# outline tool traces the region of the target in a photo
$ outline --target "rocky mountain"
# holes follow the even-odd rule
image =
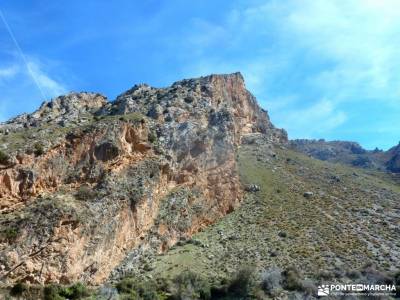
[[[0,298],[61,300],[66,299],[170,299],[316,299],[318,284],[397,284],[400,293],[400,244],[398,239],[400,224],[400,180],[393,172],[399,172],[400,146],[384,151],[366,151],[357,143],[298,140],[288,142],[286,131],[274,127],[265,111],[246,88],[241,73],[215,75],[179,81],[166,88],[156,88],[143,84],[136,85],[110,102],[103,95],[90,93],[72,93],[44,103],[35,113],[22,115],[0,125]],[[391,296],[400,297],[396,290]]]
[[[313,140],[298,139],[290,141],[290,147],[295,150],[299,151],[317,159],[337,163],[341,163],[353,166],[396,173],[400,173],[400,144],[386,151],[380,150],[376,148],[375,150],[364,150],[357,142],[337,141]]]
[[[0,269],[2,281],[8,283],[18,281],[38,283],[82,281],[91,284],[98,284],[107,280],[112,272],[123,273],[125,269],[117,267],[128,254],[142,252],[149,248],[164,252],[182,238],[187,238],[235,209],[243,198],[243,191],[239,179],[235,157],[237,148],[246,136],[259,134],[269,143],[286,143],[286,133],[272,125],[266,112],[259,107],[254,97],[247,91],[241,73],[226,75],[216,75],[180,81],[167,88],[155,88],[144,84],[136,85],[110,103],[100,94],[84,93],[72,93],[42,104],[34,113],[21,115],[1,125],[1,168],[0,173],[1,219]]]

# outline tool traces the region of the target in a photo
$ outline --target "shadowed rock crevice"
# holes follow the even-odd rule
[[[111,160],[115,158],[119,155],[119,148],[112,143],[110,142],[104,142],[99,145],[95,147],[94,152],[95,158],[104,162],[107,161]]]

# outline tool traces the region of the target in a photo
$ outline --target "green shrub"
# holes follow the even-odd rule
[[[77,299],[81,299],[85,297],[89,296],[89,292],[87,288],[84,284],[80,283],[77,283],[65,288],[60,289],[59,294],[65,298],[73,300]]]
[[[211,291],[211,299],[218,299],[222,298],[223,299],[227,297],[229,295],[228,288],[229,287],[226,278],[225,278],[221,280],[220,284],[213,284],[210,289]]]
[[[119,293],[130,293],[136,286],[136,282],[133,278],[129,278],[129,277],[121,280],[121,281],[117,283],[116,287]]]
[[[33,153],[37,156],[39,156],[43,155],[45,151],[44,152],[44,148],[42,144],[40,143],[35,143],[34,145],[34,149]]]
[[[23,294],[28,288],[26,284],[24,283],[18,282],[11,288],[10,293],[11,296],[19,296]]]
[[[64,298],[59,295],[60,290],[59,286],[55,285],[48,285],[47,287],[46,285],[43,291],[43,296],[44,300],[64,300]]]
[[[75,197],[76,199],[84,201],[93,199],[97,197],[97,192],[89,187],[90,186],[82,185],[77,191],[75,194]]]
[[[161,291],[157,284],[153,281],[145,281],[141,282],[135,279],[136,278],[127,277],[118,282],[116,286],[119,294],[121,294],[121,299],[127,299],[133,300],[137,299],[144,300],[160,300],[165,299],[165,295],[163,291]]]
[[[173,291],[173,299],[179,300],[188,299],[211,299],[211,292],[209,283],[205,279],[199,275],[188,270],[186,270],[173,279],[174,284]]]
[[[298,269],[294,267],[288,267],[283,273],[284,279],[283,283],[285,288],[288,290],[301,290],[303,289],[302,282],[302,276]]]
[[[316,277],[318,280],[327,281],[332,280],[335,276],[334,272],[325,270],[323,270],[319,271],[316,275]]]
[[[356,270],[351,270],[347,272],[346,275],[348,277],[351,279],[355,280],[356,279],[360,278],[362,275],[360,271]]]
[[[19,229],[10,227],[5,229],[1,232],[1,240],[3,240],[12,241],[16,239],[18,235],[18,230]]]
[[[150,143],[155,143],[157,140],[157,135],[154,131],[150,131],[148,135],[148,139]]]
[[[119,295],[119,299],[122,300],[141,300],[140,296],[134,291],[132,291],[128,294],[123,294]]]
[[[228,288],[228,292],[236,296],[246,296],[249,292],[254,282],[254,270],[250,267],[244,267],[240,269],[239,269],[235,276],[232,278]]]
[[[8,155],[1,150],[0,151],[0,164],[4,164],[4,165],[9,163],[9,159],[10,159],[9,155]]]
[[[64,287],[56,285],[50,285],[45,287],[43,291],[44,299],[47,300],[61,300],[68,299],[73,300],[82,299],[91,295],[89,291],[85,285],[81,283],[77,283],[67,287]]]
[[[141,113],[137,112],[135,112],[125,115],[127,119],[128,119],[134,122],[135,123],[144,122],[145,118]]]

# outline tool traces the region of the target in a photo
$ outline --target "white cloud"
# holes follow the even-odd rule
[[[282,20],[290,34],[296,37],[296,42],[316,56],[328,60],[334,64],[332,69],[321,74],[316,82],[323,87],[327,87],[333,89],[344,88],[349,97],[356,95],[360,97],[385,95],[382,100],[388,101],[388,96],[395,98],[399,96],[400,78],[397,71],[400,66],[400,59],[397,52],[400,46],[400,40],[396,37],[400,28],[400,2],[389,0],[371,0],[321,1],[303,0],[299,6],[292,3],[287,16]]]
[[[14,83],[21,82],[22,81],[31,83],[31,87],[38,90],[42,93],[45,98],[54,97],[67,92],[67,88],[64,83],[50,75],[48,71],[49,67],[37,58],[29,57],[26,62],[26,64],[24,60],[17,58],[10,61],[10,66],[6,67],[0,68],[0,84],[6,80],[8,80],[8,84],[12,85],[14,81]]]
[[[281,123],[289,132],[292,138],[306,137],[308,138],[318,136],[343,124],[347,119],[346,113],[336,108],[333,102],[326,99],[323,99],[304,109],[292,110],[287,111],[281,115]]]
[[[2,80],[9,79],[15,76],[17,73],[19,69],[18,65],[11,65],[11,66],[0,68],[0,84]]]
[[[4,121],[9,118],[23,112],[28,112],[36,109],[41,102],[60,95],[66,93],[67,89],[65,84],[54,76],[54,63],[50,62],[45,63],[37,58],[31,57],[27,57],[26,62],[17,55],[12,57],[8,61],[8,67],[0,68],[0,86],[3,87],[0,97],[0,122]],[[15,105],[17,103],[20,105]]]
[[[39,89],[41,89],[46,97],[53,97],[58,96],[67,92],[67,88],[60,82],[50,77],[43,69],[43,65],[39,63],[32,61],[28,61],[27,66],[29,75],[32,76]]]
[[[383,101],[396,101],[400,95],[400,59],[398,52],[400,45],[398,34],[400,27],[400,2],[393,0],[342,0],[328,1],[300,0],[279,1],[273,0],[263,5],[247,9],[244,13],[242,21],[250,28],[259,28],[259,31],[277,31],[281,43],[288,57],[294,59],[297,51],[303,51],[304,57],[313,57],[318,61],[324,62],[328,65],[325,70],[319,74],[312,74],[309,80],[315,87],[326,91],[336,101],[349,101],[351,97],[364,98],[379,98]]]
[[[194,63],[187,65],[188,69],[202,70],[203,74],[213,72],[227,72],[238,69],[244,73],[248,88],[256,94],[262,104],[267,104],[266,109],[270,110],[272,119],[279,127],[286,127],[292,136],[330,135],[339,126],[355,117],[357,105],[367,106],[377,102],[400,109],[400,57],[397,52],[400,47],[400,1],[396,0],[269,0],[245,7],[239,7],[226,13],[226,19],[214,24],[207,22],[207,27],[197,28],[191,33],[198,38],[203,36],[210,45],[215,44],[225,51],[234,50],[235,56],[220,55],[209,52],[205,56],[195,57]],[[351,107],[353,111],[345,111]]]

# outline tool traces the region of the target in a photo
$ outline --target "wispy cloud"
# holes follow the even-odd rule
[[[50,77],[43,69],[43,65],[39,63],[32,61],[28,61],[28,67],[32,76],[34,77],[36,81],[47,97],[54,97],[67,92],[67,89],[64,84]]]
[[[305,59],[314,60],[314,69],[318,63],[323,66],[307,72],[309,77],[308,83],[320,88],[325,92],[333,94],[336,99],[350,97],[372,97],[381,96],[384,92],[386,97],[378,97],[383,100],[389,101],[388,96],[395,98],[399,96],[400,86],[400,74],[397,70],[400,66],[400,59],[398,52],[400,41],[397,37],[400,26],[400,9],[398,1],[392,0],[360,0],[332,1],[296,0],[282,1],[273,0],[256,7],[251,7],[243,11],[240,21],[250,30],[256,30],[266,37],[265,46],[268,50],[271,46],[271,35],[267,32],[274,32],[278,37],[272,41],[281,45],[280,49],[283,57],[291,61],[291,66],[296,66],[299,53]],[[272,58],[264,57],[267,61]],[[273,59],[279,58],[275,54]]]
[[[33,89],[39,88],[45,98],[51,98],[67,92],[68,90],[66,84],[62,82],[62,80],[57,79],[48,71],[51,67],[46,65],[46,64],[37,58],[31,57],[27,57],[26,63],[14,55],[9,61],[9,66],[0,68],[0,84],[6,80],[11,87],[20,83],[24,82],[26,87],[27,86]]]
[[[341,93],[337,93],[341,98],[352,97],[373,97],[386,101],[390,101],[399,96],[400,82],[400,75],[397,70],[400,66],[400,59],[397,52],[400,45],[400,41],[396,38],[400,25],[400,13],[398,1],[386,0],[313,1],[309,0],[304,0],[295,5],[293,1],[287,15],[283,20],[287,30],[301,47],[303,47],[313,55],[332,63],[331,67],[311,79],[324,88],[329,90],[342,89]],[[384,93],[386,97],[380,97]]]
[[[281,123],[290,133],[292,138],[300,138],[298,137],[310,138],[320,136],[326,132],[335,128],[343,124],[347,120],[347,116],[345,112],[338,109],[333,102],[326,99],[322,99],[308,107],[301,109],[288,111],[280,116]]]
[[[19,42],[3,12],[0,9],[0,19],[7,35],[7,41],[12,50],[11,51],[7,48],[1,49],[0,56],[4,62],[9,66],[0,68],[0,84],[7,82],[7,89],[4,89],[0,101],[0,119],[4,119],[4,115],[8,117],[15,113],[20,113],[21,106],[28,109],[34,107],[36,103],[61,94],[66,92],[66,86],[59,80],[54,78],[50,71],[50,66],[42,60],[25,52],[20,45]],[[20,105],[19,110],[13,103],[19,103]]]
[[[338,128],[358,118],[356,106],[362,104],[363,106],[374,105],[378,102],[384,105],[400,108],[400,57],[398,53],[400,42],[398,35],[400,28],[400,3],[395,0],[342,0],[326,1],[304,0],[271,0],[258,1],[256,5],[244,5],[227,12],[224,20],[216,22],[213,27],[210,22],[205,28],[196,27],[190,34],[201,40],[199,36],[207,37],[207,44],[219,43],[220,47],[219,56],[213,55],[211,51],[206,55],[197,57],[195,63],[189,64],[186,68],[199,69],[205,73],[212,72],[223,72],[239,69],[244,73],[248,86],[271,113],[273,121],[279,126],[286,127],[292,136],[328,136]]]
[[[13,57],[9,59],[9,67],[0,68],[0,85],[2,88],[2,92],[0,96],[0,122],[23,112],[30,112],[37,108],[40,102],[66,93],[68,89],[65,83],[53,75],[52,68],[38,59],[39,58],[28,57],[26,64],[17,57]]]
[[[15,76],[19,69],[20,68],[16,65],[11,65],[11,66],[0,68],[0,82],[1,84],[1,80],[7,79],[11,78]]]

